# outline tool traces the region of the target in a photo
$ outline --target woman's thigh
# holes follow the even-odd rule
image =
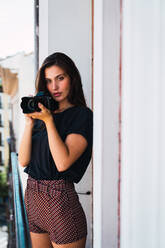
[[[86,237],[83,238],[75,242],[66,244],[61,244],[59,245],[53,242],[52,243],[53,248],[85,248],[86,241]]]
[[[50,241],[50,239],[48,233],[38,233],[30,232],[30,235],[32,243],[32,248],[49,248],[53,247]]]

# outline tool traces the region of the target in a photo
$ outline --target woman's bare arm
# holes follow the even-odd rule
[[[81,135],[72,133],[67,135],[65,142],[64,143],[58,132],[55,125],[54,120],[50,111],[41,104],[37,105],[40,107],[42,111],[40,112],[36,112],[26,115],[34,119],[38,119],[42,120],[45,123],[47,131],[49,146],[51,153],[52,156],[57,168],[57,170],[61,172],[67,170],[82,154],[85,150],[87,146],[87,140]]]
[[[81,135],[77,134],[68,134],[64,143],[57,131],[55,124],[52,118],[51,118],[45,123],[46,125],[49,145],[51,153],[57,168],[60,172],[67,170],[81,155],[83,153],[87,146],[87,142],[85,138]]]
[[[31,158],[31,154],[32,138],[32,132],[33,124],[31,123],[26,123],[25,126],[23,134],[21,140],[19,148],[18,156],[18,160],[20,164],[22,167],[26,167],[29,162]]]

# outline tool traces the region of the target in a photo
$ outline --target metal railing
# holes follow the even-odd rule
[[[11,158],[12,172],[12,176],[14,205],[14,213],[15,225],[16,243],[16,247],[19,248],[31,248],[32,246],[30,236],[28,221],[25,206],[23,193],[22,186],[22,181],[21,183],[18,167],[18,162],[17,155],[15,152],[11,152]]]

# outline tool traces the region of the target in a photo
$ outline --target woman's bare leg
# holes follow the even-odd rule
[[[49,248],[53,247],[50,241],[48,233],[36,233],[30,232],[30,235],[32,243],[32,248]]]
[[[60,245],[53,242],[52,241],[53,248],[85,248],[86,241],[86,237],[83,238],[75,242],[67,244],[60,244]]]

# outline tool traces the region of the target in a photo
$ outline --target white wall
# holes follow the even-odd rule
[[[165,2],[154,0],[147,1],[139,0],[123,0],[123,31],[122,35],[123,39],[122,68],[123,73],[122,78],[122,87],[123,91],[122,104],[122,166],[121,209],[121,248],[165,248],[165,238],[164,234],[165,224],[165,215],[164,211],[165,203],[165,188],[164,177],[165,173],[164,166],[165,158],[164,153],[165,141],[165,134],[164,130],[165,118],[164,106],[165,92],[164,83],[165,75],[164,71],[165,59],[165,42],[164,22]]]
[[[164,71],[165,65],[165,32],[164,28],[165,18],[164,12],[165,14],[165,1],[161,0],[160,3],[159,7],[160,13],[159,11],[160,19],[160,27],[159,31],[160,39],[160,58],[159,62],[160,70],[160,85],[159,96],[160,100],[159,117],[159,137],[160,141],[159,146],[159,179],[158,177],[159,182],[158,207],[159,207],[158,212],[158,230],[157,228],[158,242],[159,248],[161,248],[165,247],[165,238],[164,234],[165,226],[165,197],[164,199],[165,193],[165,179],[164,181],[165,175],[165,154],[164,150],[165,146],[165,110],[164,112],[165,106],[165,69]]]
[[[86,0],[72,0],[68,1],[62,0],[51,0],[47,1],[41,0],[39,2],[39,67],[45,58],[49,55],[55,52],[64,52],[73,59],[81,74],[84,93],[86,98],[87,104],[92,109],[92,80],[91,82],[92,74],[92,27],[91,23],[92,19],[92,7],[91,5],[92,1]],[[79,195],[80,200],[83,206],[83,208],[87,217],[88,232],[87,243],[86,248],[92,247],[92,231],[93,227],[92,218],[92,195]],[[78,192],[83,192],[92,191],[92,164],[90,163],[86,172],[82,180],[77,184],[75,184],[76,190]]]
[[[91,18],[92,10],[91,1],[87,0],[81,1],[73,0],[67,1],[63,0],[59,1],[53,0],[46,1],[40,0],[40,17],[39,40],[39,63],[40,67],[45,58],[49,55],[55,52],[63,52],[72,58],[79,70],[82,77],[83,87],[87,102],[91,108],[91,74],[92,66],[91,68],[92,52],[91,50],[92,46],[91,34],[92,29],[91,24],[92,19]]]
[[[119,121],[119,84],[120,32],[120,1],[96,0],[94,3],[94,90],[94,150],[93,159],[94,167],[94,248],[118,248],[118,217],[117,213],[118,209],[118,164],[119,152],[118,143]]]

